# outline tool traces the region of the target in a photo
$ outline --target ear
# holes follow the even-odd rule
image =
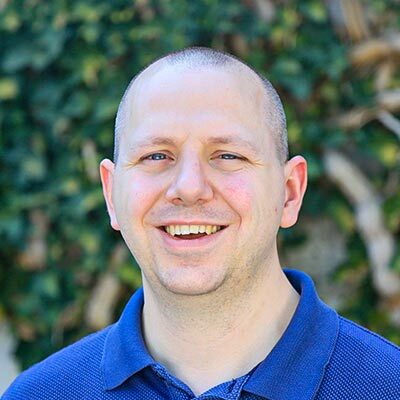
[[[306,189],[307,185],[307,161],[301,156],[296,156],[286,162],[285,169],[285,201],[280,226],[283,228],[287,228],[292,226],[296,223]]]
[[[113,229],[120,230],[120,227],[117,221],[114,208],[112,196],[112,190],[114,175],[114,169],[115,167],[113,162],[108,159],[103,159],[100,164],[100,173],[104,197],[106,202],[107,208],[108,213],[110,217],[110,223]]]

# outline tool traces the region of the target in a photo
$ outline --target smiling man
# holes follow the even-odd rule
[[[400,399],[400,351],[395,345],[339,316],[319,300],[309,277],[302,272],[281,269],[277,248],[277,230],[295,225],[306,188],[307,166],[303,156],[288,158],[285,116],[279,98],[270,83],[242,62],[227,54],[204,48],[190,48],[168,55],[156,61],[134,78],[121,101],[116,120],[114,161],[102,160],[100,168],[103,190],[112,227],[120,232],[142,271],[143,287],[134,294],[117,323],[59,352],[22,374],[5,394],[4,399],[235,399],[303,400],[314,399]]]

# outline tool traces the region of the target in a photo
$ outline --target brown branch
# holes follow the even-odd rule
[[[400,141],[400,121],[396,118],[390,113],[386,111],[382,110],[378,112],[377,118],[385,127],[393,132],[398,138]]]
[[[400,89],[394,89],[392,90],[387,90],[379,93],[376,99],[380,107],[388,111],[395,112],[400,111]]]
[[[101,275],[91,294],[86,312],[85,319],[90,328],[97,330],[103,328],[112,322],[113,312],[121,291],[121,284],[116,275],[115,271],[127,257],[127,250],[124,244],[120,243],[115,248],[112,255],[108,270]]]
[[[333,120],[336,125],[343,129],[347,130],[351,130],[358,129],[374,119],[376,115],[375,109],[361,108],[356,108],[352,110],[334,118]]]
[[[359,41],[369,36],[369,29],[365,15],[362,3],[358,0],[341,0],[341,7],[346,23],[346,27],[350,38],[355,41]]]
[[[325,169],[328,176],[337,184],[339,188],[353,205],[355,210],[356,220],[357,227],[366,246],[371,268],[373,284],[375,288],[382,298],[398,298],[400,291],[400,276],[393,272],[390,268],[390,263],[394,255],[395,249],[395,241],[392,235],[385,227],[379,199],[368,179],[363,174],[356,165],[339,153],[334,151],[326,151],[324,158]],[[391,310],[393,321],[398,322],[396,319],[400,309]]]
[[[376,106],[369,108],[356,108],[333,118],[333,122],[342,129],[349,130],[359,129],[360,128],[369,122],[376,119],[382,123],[387,128],[396,134],[400,139],[400,122],[389,112],[396,112],[400,110],[400,89],[396,89],[392,90],[381,91],[376,97]]]
[[[393,50],[390,42],[385,38],[375,38],[362,43],[358,45],[353,48],[350,54],[350,61],[355,65],[360,67],[363,66],[369,66],[380,62],[385,60],[391,56]]]

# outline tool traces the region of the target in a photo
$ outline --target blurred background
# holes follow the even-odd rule
[[[128,298],[140,284],[140,271],[118,233],[111,229],[102,195],[98,170],[100,159],[112,156],[114,117],[123,92],[132,77],[154,59],[168,52],[192,45],[211,47],[227,51],[241,58],[270,79],[282,97],[286,112],[291,155],[303,154],[309,162],[309,185],[299,223],[293,229],[281,230],[279,244],[284,265],[303,270],[313,275],[322,298],[345,316],[400,345],[400,90],[400,2],[396,0],[306,0],[295,2],[287,0],[95,0],[18,0],[0,0],[0,361],[0,394],[16,373],[72,342],[115,321]]]

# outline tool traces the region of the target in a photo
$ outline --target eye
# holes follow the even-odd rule
[[[142,158],[142,160],[146,160],[155,161],[165,160],[167,159],[167,155],[163,153],[155,153],[151,154]]]
[[[210,161],[212,166],[223,171],[236,171],[241,169],[245,167],[248,159],[240,155],[233,153],[229,153],[219,152],[212,156]]]
[[[240,156],[234,154],[228,153],[224,153],[219,155],[218,154],[218,158],[225,160],[244,160],[244,158]]]

